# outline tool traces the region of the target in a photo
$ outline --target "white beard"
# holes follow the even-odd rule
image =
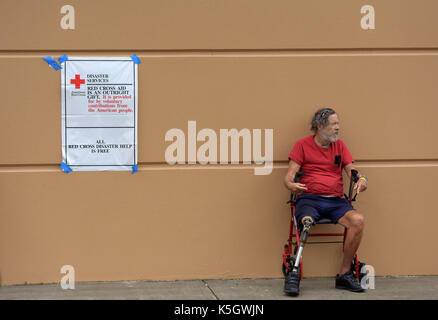
[[[338,136],[339,135],[335,134],[329,137],[329,141],[332,143],[337,141],[338,140]]]
[[[338,139],[338,134],[329,135],[323,130],[321,133],[322,135],[325,140],[330,142],[331,143],[336,142]]]

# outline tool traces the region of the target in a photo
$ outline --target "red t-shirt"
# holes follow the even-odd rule
[[[304,171],[305,175],[300,178],[300,183],[305,184],[308,190],[305,193],[321,195],[335,195],[341,197],[343,196],[342,168],[354,161],[345,144],[339,139],[335,142],[330,144],[328,148],[324,148],[317,145],[314,140],[314,136],[312,135],[297,141],[292,150],[289,156],[289,160],[293,160],[301,166],[300,171]],[[335,163],[335,156],[341,157],[339,165]]]

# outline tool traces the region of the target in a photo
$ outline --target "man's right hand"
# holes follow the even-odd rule
[[[289,162],[289,166],[288,171],[286,175],[283,180],[286,187],[289,190],[293,193],[297,195],[301,194],[302,193],[307,190],[306,186],[305,185],[298,182],[294,182],[296,174],[298,173],[300,169],[300,165],[291,159]]]
[[[307,191],[307,188],[305,184],[297,183],[290,182],[289,184],[289,188],[294,194],[299,195],[305,191]]]

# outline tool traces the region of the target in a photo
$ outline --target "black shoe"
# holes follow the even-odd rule
[[[286,277],[285,280],[284,292],[287,294],[294,296],[298,296],[299,294],[300,274],[299,272],[289,272]]]
[[[364,290],[357,279],[350,270],[344,274],[340,276],[336,274],[336,278],[335,287],[338,289],[343,289],[348,290],[354,292],[364,292]]]

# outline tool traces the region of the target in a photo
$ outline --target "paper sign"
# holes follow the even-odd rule
[[[137,66],[131,58],[110,58],[106,57],[98,58],[70,57],[62,63],[61,77],[62,99],[62,153],[63,161],[74,171],[130,170],[137,164],[137,144],[138,86]]]

